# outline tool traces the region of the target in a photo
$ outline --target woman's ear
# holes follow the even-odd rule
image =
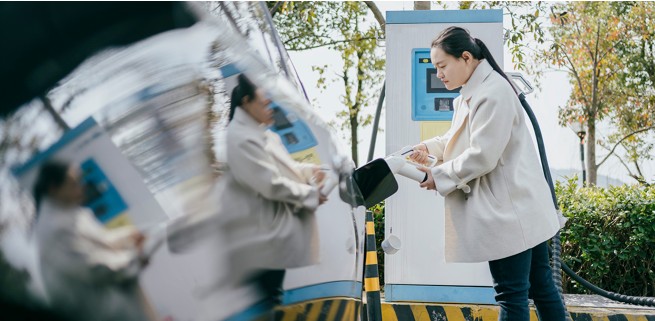
[[[250,100],[248,96],[243,96],[245,97],[242,97],[241,101],[241,105],[242,107],[246,104],[250,102]]]
[[[471,53],[468,51],[463,51],[461,57],[465,62],[467,62],[471,61],[473,57]]]

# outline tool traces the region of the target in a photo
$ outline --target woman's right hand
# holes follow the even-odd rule
[[[413,147],[413,151],[411,155],[410,154],[410,159],[417,163],[424,165],[428,163],[429,158],[428,157],[428,152],[427,148],[425,144],[421,143],[414,146]]]
[[[323,195],[324,194],[319,193],[319,205],[325,204],[324,203],[328,200],[327,196]]]

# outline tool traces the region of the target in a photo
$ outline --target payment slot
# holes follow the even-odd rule
[[[452,120],[454,109],[454,100],[459,94],[459,88],[452,90],[446,89],[445,85],[437,76],[437,70],[434,66],[431,61],[429,48],[417,48],[412,50],[412,69],[413,73],[412,78],[412,120],[417,121],[448,121]]]

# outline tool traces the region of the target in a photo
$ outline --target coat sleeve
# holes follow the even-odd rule
[[[52,245],[60,248],[54,251],[61,254],[54,264],[61,266],[59,270],[73,278],[77,278],[93,284],[110,284],[136,280],[142,267],[138,253],[135,247],[129,248],[115,248],[113,244],[108,244],[105,239],[105,235],[97,235],[112,232],[93,225],[90,219],[84,218],[76,228],[63,229],[57,235],[57,243]]]
[[[457,189],[461,189],[466,193],[470,192],[470,188],[467,183],[492,171],[497,165],[509,141],[514,123],[517,119],[518,115],[511,103],[506,101],[506,96],[497,96],[484,97],[480,102],[475,110],[475,114],[470,114],[470,138],[469,147],[457,157],[433,168],[432,172],[437,190],[441,195],[446,196]]]
[[[270,200],[288,203],[296,207],[314,210],[319,206],[319,194],[317,188],[307,184],[300,183],[281,174],[275,165],[274,160],[266,152],[263,145],[259,142],[253,139],[246,139],[238,143],[236,153],[230,152],[228,154],[230,169],[233,173],[235,180],[241,184],[250,188],[263,197]]]
[[[428,150],[428,153],[433,156],[439,161],[443,161],[443,156],[445,147],[447,143],[450,138],[450,129],[446,134],[425,140],[421,143],[425,144]]]

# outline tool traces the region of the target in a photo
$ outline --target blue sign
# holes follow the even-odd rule
[[[270,108],[273,110],[274,123],[270,127],[271,130],[278,134],[289,153],[291,154],[308,149],[317,145],[317,141],[307,124],[293,112],[289,111],[274,103],[272,103]]]
[[[81,164],[83,184],[86,198],[85,202],[85,206],[91,208],[100,222],[106,223],[127,209],[127,205],[122,198],[111,182],[93,159],[88,159]]]

